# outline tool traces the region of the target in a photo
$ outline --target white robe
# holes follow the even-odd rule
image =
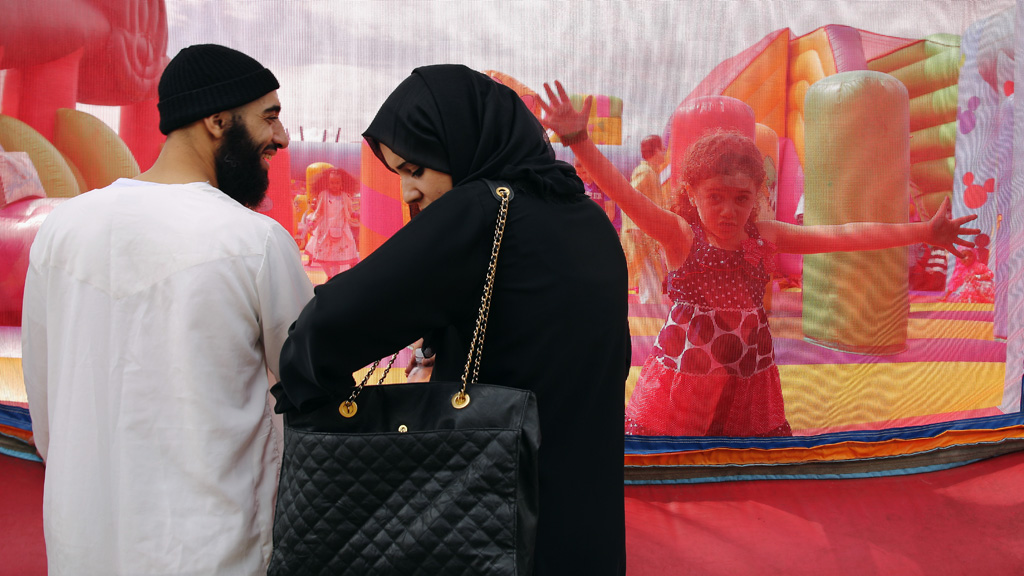
[[[313,293],[293,239],[276,221],[245,208],[209,184],[164,185],[123,179],[65,202],[44,221],[31,249],[23,312],[23,366],[36,446],[46,463],[43,515],[49,573],[76,575],[264,575],[272,546],[272,523],[281,449],[280,421],[274,422],[267,370],[277,374],[279,355],[289,327]]]

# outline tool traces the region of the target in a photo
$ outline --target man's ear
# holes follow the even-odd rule
[[[232,120],[230,116],[227,112],[218,112],[203,119],[204,126],[214,139],[218,139],[222,137],[225,131],[230,127]]]

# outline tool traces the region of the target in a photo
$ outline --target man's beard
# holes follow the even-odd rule
[[[233,116],[231,125],[223,133],[223,140],[214,157],[214,162],[218,188],[226,194],[248,208],[255,209],[265,197],[269,184],[268,172],[262,167],[261,158],[264,147],[255,142],[239,116]]]

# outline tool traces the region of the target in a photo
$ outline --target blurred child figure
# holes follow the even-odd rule
[[[980,250],[974,249],[965,250],[965,257],[957,261],[951,276],[945,300],[952,302],[975,303],[993,303],[995,299],[994,274],[979,255]]]
[[[945,203],[930,221],[904,224],[862,222],[830,226],[798,226],[776,221],[757,221],[756,204],[766,174],[761,153],[750,138],[735,132],[718,131],[705,134],[689,147],[679,168],[683,183],[674,210],[666,210],[633,188],[587,137],[586,124],[592,99],[577,113],[559,82],[557,95],[545,84],[550,104],[544,104],[543,124],[557,133],[599,184],[638,225],[663,246],[670,271],[666,284],[673,304],[650,357],[646,360],[626,410],[625,433],[643,435],[728,436],[792,436],[786,414],[763,297],[777,251],[800,254],[879,249],[925,242],[964,256],[954,245],[974,246],[959,235],[975,235],[980,231],[962,227],[977,216],[948,219]]]
[[[629,284],[632,289],[636,289],[640,304],[659,302],[667,272],[662,251],[657,241],[636,224],[628,213],[622,215],[621,241],[626,258],[629,272]],[[660,183],[660,172],[664,168],[667,158],[661,137],[657,135],[649,135],[640,142],[642,161],[633,171],[630,181],[632,187],[661,208],[671,208],[671,203]]]
[[[597,203],[605,212],[618,233],[621,228],[622,222],[621,212],[612,199],[608,196],[598,187],[584,167],[578,161],[574,161],[574,168],[584,185],[585,194]]]
[[[310,208],[307,227],[310,236],[305,249],[310,256],[310,263],[321,267],[329,279],[338,273],[348,269],[358,261],[358,246],[352,231],[352,225],[355,220],[353,204],[353,197],[358,184],[354,178],[341,169],[330,169],[319,174],[313,188],[314,193],[310,200]]]

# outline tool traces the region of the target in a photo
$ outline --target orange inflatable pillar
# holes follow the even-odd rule
[[[681,183],[679,179],[681,172],[678,168],[689,146],[706,132],[716,129],[736,130],[756,141],[755,118],[752,108],[738,99],[726,96],[706,96],[683,101],[678,107],[671,118],[670,139],[672,175],[672,189],[678,189]]]
[[[360,236],[359,241],[360,259],[364,259],[400,228],[409,218],[408,210],[401,200],[401,187],[399,177],[387,169],[364,141],[361,147],[360,172]]]
[[[33,128],[48,140],[53,141],[56,119],[56,111],[60,108],[76,109],[79,65],[84,49],[80,49],[68,55],[53,61],[20,69],[20,93],[18,97],[18,118]]]
[[[151,167],[159,155],[165,138],[159,130],[159,111],[157,107],[157,99],[153,99],[128,105],[122,106],[120,115],[119,134],[134,156],[141,171],[146,171]]]

